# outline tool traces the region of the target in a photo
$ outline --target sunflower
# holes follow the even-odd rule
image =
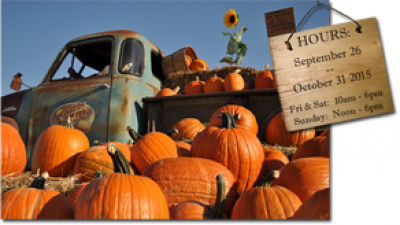
[[[231,8],[229,12],[228,10],[224,16],[224,23],[228,29],[230,29],[235,26],[238,22],[238,15],[237,15],[235,10]]]

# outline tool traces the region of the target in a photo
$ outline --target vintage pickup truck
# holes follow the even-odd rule
[[[154,97],[161,88],[162,82],[165,77],[162,65],[165,54],[145,37],[133,31],[123,30],[118,30],[87,35],[76,38],[68,42],[61,50],[38,86],[10,94],[2,97],[2,116],[12,118],[18,125],[20,134],[26,145],[28,162],[26,167],[30,170],[31,156],[35,142],[42,131],[53,124],[64,124],[69,116],[73,122],[75,127],[85,132],[91,144],[96,139],[104,142],[114,140],[126,143],[130,138],[126,130],[127,124],[142,134],[151,131],[165,131],[181,119],[188,117],[198,118],[201,122],[207,122],[213,112],[218,108],[227,104],[238,104],[249,108],[255,115],[261,128],[268,115],[277,110],[280,106],[277,90],[273,88],[269,89],[186,95],[163,97]],[[259,136],[262,141],[265,137],[260,128]]]

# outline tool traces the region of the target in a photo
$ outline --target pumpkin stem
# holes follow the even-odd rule
[[[36,178],[35,178],[29,187],[29,188],[44,189],[44,187],[46,180],[49,176],[48,172],[46,171]]]
[[[74,129],[74,127],[71,121],[70,116],[67,117],[67,122],[65,126],[66,127],[72,129]]]
[[[118,172],[127,174],[131,174],[130,170],[129,163],[122,152],[121,151],[115,144],[109,143],[107,146],[107,150],[111,157],[112,157],[114,164],[114,172]]]
[[[266,70],[270,70],[270,65],[268,64],[266,64]]]
[[[97,170],[94,175],[94,177],[97,177],[95,178],[100,177],[104,177],[104,173],[102,171],[98,170]]]
[[[221,128],[231,129],[236,127],[236,121],[240,118],[240,114],[235,114],[237,115],[233,116],[229,113],[227,112],[223,112],[218,115],[219,116],[217,117],[222,119],[222,123]]]
[[[209,218],[214,219],[223,219],[224,217],[224,213],[226,205],[226,194],[225,181],[223,177],[223,174],[219,173],[216,178],[217,182],[217,196],[215,204],[213,209],[208,216]]]
[[[199,76],[196,76],[196,81],[200,81],[200,80]]]
[[[180,86],[178,86],[174,89],[173,90],[173,91],[175,94],[178,93],[179,89],[180,91]]]
[[[171,137],[172,137],[173,134],[177,134],[180,132],[175,128],[170,128],[170,129],[166,131],[166,134]]]
[[[130,137],[135,141],[135,142],[139,140],[143,135],[140,134],[135,131],[131,126],[127,126],[127,128],[126,128]]]
[[[233,73],[239,74],[241,71],[240,69],[236,69],[236,71],[235,69]]]
[[[264,176],[263,177],[260,182],[260,186],[267,187],[269,187],[271,182],[276,179],[280,176],[280,171],[278,170],[274,170],[270,172]]]

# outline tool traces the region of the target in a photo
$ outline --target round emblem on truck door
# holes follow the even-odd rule
[[[54,110],[51,116],[51,125],[65,125],[69,115],[71,121],[73,124],[75,129],[78,129],[85,133],[89,131],[94,120],[95,114],[93,108],[84,102],[78,102],[74,103],[68,103],[63,105],[59,107]]]

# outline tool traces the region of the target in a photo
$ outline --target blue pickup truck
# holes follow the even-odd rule
[[[281,106],[276,88],[261,90],[248,90],[244,91],[161,97],[154,97],[162,87],[162,80],[166,77],[163,65],[163,60],[168,57],[155,45],[142,35],[133,31],[123,30],[117,30],[82,36],[69,41],[61,50],[38,86],[10,94],[2,97],[2,117],[12,118],[18,125],[19,131],[27,149],[27,169],[30,169],[32,152],[36,140],[42,131],[53,124],[64,124],[69,116],[76,128],[85,132],[91,144],[94,140],[107,141],[120,141],[126,143],[130,138],[126,130],[128,124],[141,134],[151,131],[165,131],[181,119],[188,117],[198,118],[201,122],[206,122],[217,108],[227,104],[240,104],[250,109],[255,115],[261,128],[264,118]],[[261,140],[265,138],[261,132],[259,136]]]

